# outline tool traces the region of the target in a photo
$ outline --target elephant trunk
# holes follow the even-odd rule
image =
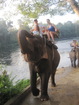
[[[18,31],[18,40],[21,50],[21,51],[23,54],[27,54],[32,53],[32,49],[30,49],[30,44],[28,44],[28,40],[26,40],[26,37],[31,38],[33,38],[33,36],[29,34],[26,30],[22,30]]]

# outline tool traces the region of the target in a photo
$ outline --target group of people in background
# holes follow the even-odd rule
[[[50,19],[45,20],[47,21],[47,27],[39,25],[38,20],[36,18],[34,21],[33,29],[32,27],[31,31],[33,34],[34,35],[38,35],[43,36],[41,35],[46,34],[48,38],[49,42],[51,40],[53,43],[54,41],[55,34],[56,36],[58,31],[59,33],[59,31],[56,26],[52,23],[51,23]]]

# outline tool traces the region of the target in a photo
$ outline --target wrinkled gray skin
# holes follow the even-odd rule
[[[18,39],[21,50],[22,54],[23,53],[25,61],[28,61],[30,70],[30,74],[31,88],[32,92],[34,96],[38,96],[40,91],[37,87],[36,85],[37,77],[37,73],[38,73],[41,80],[41,101],[44,101],[49,99],[48,93],[47,89],[48,91],[48,83],[50,75],[51,77],[51,82],[53,86],[56,86],[55,81],[55,77],[56,69],[58,65],[60,60],[60,56],[57,50],[58,49],[53,48],[51,49],[47,44],[46,46],[48,57],[49,58],[44,58],[42,57],[44,52],[43,53],[44,49],[44,44],[45,46],[43,38],[39,37],[38,38],[35,36],[33,36],[26,31],[24,30],[20,30],[18,33]]]
[[[76,68],[76,66],[78,65],[79,68],[79,48],[75,48],[71,50],[69,54],[71,62],[71,66],[75,68]],[[77,64],[77,60],[78,60],[78,64]]]

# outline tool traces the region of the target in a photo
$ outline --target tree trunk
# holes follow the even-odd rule
[[[74,0],[67,0],[70,4],[74,12],[79,16],[79,7],[76,1]]]

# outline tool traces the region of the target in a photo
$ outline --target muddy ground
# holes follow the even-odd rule
[[[70,67],[66,67],[68,68],[63,68],[59,69],[56,73],[56,82],[57,86],[55,87],[51,87],[50,82],[49,83],[48,91],[50,99],[48,100],[50,101],[41,102],[39,98],[40,97],[34,97],[31,93],[19,104],[22,105],[79,105],[79,68],[74,69]]]

